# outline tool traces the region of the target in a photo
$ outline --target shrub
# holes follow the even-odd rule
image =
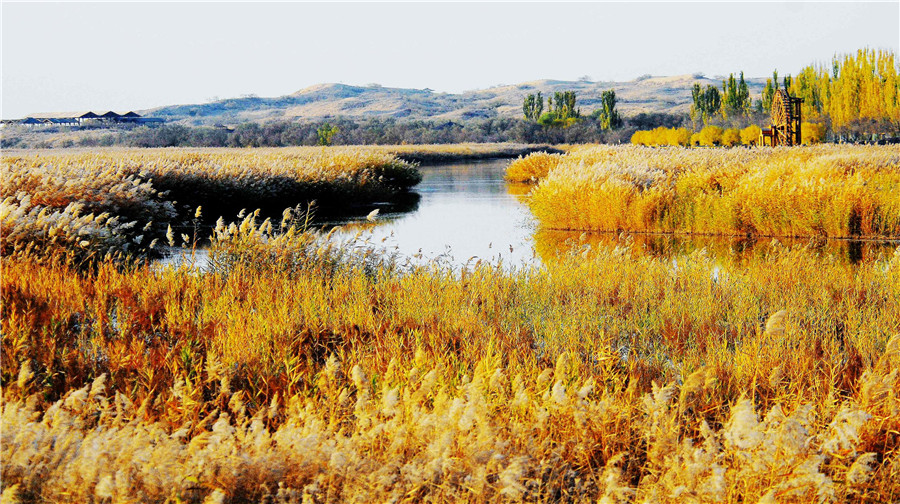
[[[755,125],[751,125],[741,130],[740,135],[742,145],[756,145],[759,143],[759,139],[761,135],[761,128]]]
[[[723,133],[721,143],[725,146],[732,147],[741,143],[740,131],[736,129],[726,129]]]
[[[712,125],[703,128],[700,132],[700,145],[707,146],[713,146],[720,145],[722,141],[722,128]]]
[[[804,122],[801,126],[801,131],[802,143],[805,145],[812,145],[820,143],[825,139],[826,128],[825,124],[817,123],[808,123]]]

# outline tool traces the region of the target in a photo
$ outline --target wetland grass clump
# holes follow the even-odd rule
[[[146,248],[155,239],[164,239],[167,229],[174,227],[181,232],[198,224],[195,210],[200,206],[211,224],[218,216],[233,216],[242,208],[261,208],[277,216],[285,207],[317,201],[319,208],[337,207],[344,208],[392,199],[420,181],[422,176],[415,167],[386,151],[362,148],[273,148],[269,149],[111,149],[96,151],[26,151],[4,155],[2,159],[4,175],[0,188],[2,224],[5,231],[0,244],[4,253],[29,247],[75,244],[101,253],[113,250]]]
[[[506,179],[511,182],[518,183],[534,183],[546,177],[552,169],[558,165],[562,158],[562,154],[552,154],[544,152],[537,152],[517,159],[510,163],[506,173]]]
[[[552,161],[537,154],[520,162],[554,167],[533,190],[529,205],[543,228],[551,229],[760,236],[887,238],[900,238],[900,149],[893,146],[830,146],[797,148],[714,150],[710,149],[650,148],[631,146],[581,148]],[[538,165],[530,170],[537,173],[543,169]]]
[[[454,272],[435,266],[402,266],[347,243],[337,245],[317,233],[251,216],[217,229],[211,252],[212,271],[101,261],[89,268],[25,254],[2,258],[2,476],[5,498],[23,501],[202,502],[207,498],[235,502],[457,501],[470,502],[891,502],[900,497],[900,319],[900,252],[852,267],[803,248],[772,246],[770,252],[740,264],[715,261],[701,251],[672,258],[656,258],[627,247],[600,246],[585,256],[565,257],[542,268],[509,272],[489,265]]]

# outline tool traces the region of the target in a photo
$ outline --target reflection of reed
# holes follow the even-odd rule
[[[673,234],[584,232],[538,229],[534,236],[536,253],[544,263],[557,261],[560,257],[575,253],[590,253],[590,249],[621,247],[627,247],[632,255],[659,258],[671,258],[690,254],[701,249],[721,263],[744,263],[763,259],[771,252],[773,247],[804,248],[816,251],[820,258],[834,258],[842,264],[857,264],[869,262],[888,256],[900,245],[898,241],[854,240],[835,240],[811,239],[726,237],[699,235],[679,235]]]
[[[414,191],[410,191],[398,195],[388,202],[383,202],[376,205],[355,205],[342,208],[330,207],[317,209],[313,217],[312,223],[317,226],[349,223],[360,224],[378,224],[387,221],[386,214],[405,214],[417,211],[421,200],[421,195]],[[368,221],[367,216],[377,209],[378,217],[373,223]]]
[[[532,184],[518,183],[507,183],[506,186],[507,193],[515,197],[520,203],[527,204],[527,198],[534,186]]]

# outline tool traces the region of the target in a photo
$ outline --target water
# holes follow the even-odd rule
[[[363,218],[325,221],[325,225],[344,225],[343,236],[350,237],[362,229],[362,238],[387,251],[418,262],[435,261],[445,262],[456,266],[479,261],[512,265],[528,264],[535,260],[534,234],[538,225],[522,199],[521,192],[527,192],[527,187],[509,185],[504,181],[505,170],[510,161],[501,159],[428,166],[421,167],[423,179],[414,189],[420,196],[417,207],[410,211],[391,211],[390,207],[383,207],[372,226]]]
[[[775,238],[749,240],[742,238],[647,234],[587,233],[538,229],[538,224],[526,204],[529,186],[505,183],[504,176],[509,159],[473,161],[420,167],[424,178],[411,197],[399,203],[377,205],[360,210],[352,217],[318,219],[316,224],[327,229],[340,225],[338,237],[348,240],[359,234],[359,239],[389,254],[396,254],[401,261],[408,259],[415,263],[436,262],[456,267],[481,261],[511,267],[538,265],[555,259],[560,254],[589,247],[625,245],[641,253],[659,257],[687,254],[701,248],[720,260],[749,259],[767,254]],[[812,247],[824,255],[830,254],[840,261],[855,264],[892,254],[900,242],[838,240],[816,243],[806,239],[778,238],[782,245]],[[176,254],[162,262],[169,263],[191,262],[188,252],[187,257]],[[197,250],[193,263],[202,267],[206,260],[206,250]],[[372,208],[379,208],[379,213],[372,223],[364,217]]]

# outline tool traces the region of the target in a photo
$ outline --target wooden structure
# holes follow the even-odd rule
[[[10,121],[6,123],[15,123],[33,126],[81,126],[85,124],[128,124],[151,125],[161,124],[165,122],[164,118],[144,117],[131,110],[123,115],[110,110],[101,114],[89,112],[66,112],[33,114],[21,120]]]
[[[771,128],[763,129],[760,140],[760,144],[774,146],[780,145],[789,146],[800,145],[802,141],[802,120],[801,105],[804,99],[792,97],[783,89],[775,92],[772,102],[771,113]]]

